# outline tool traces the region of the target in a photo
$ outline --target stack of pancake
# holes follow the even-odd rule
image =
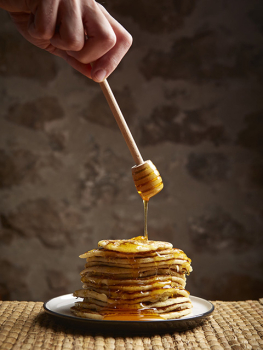
[[[80,256],[87,261],[85,268],[81,273],[81,280],[83,284],[83,289],[75,291],[74,296],[84,298],[83,301],[77,301],[71,309],[76,316],[94,319],[115,320],[132,320],[167,319],[179,318],[190,313],[192,305],[189,296],[189,292],[185,291],[186,277],[192,270],[191,261],[182,250],[173,248],[171,243],[148,240],[140,236],[129,240],[103,240],[98,243],[99,249],[92,250]]]

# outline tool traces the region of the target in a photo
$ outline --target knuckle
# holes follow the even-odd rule
[[[55,34],[50,41],[54,46],[63,50],[76,52],[80,51],[83,47],[84,43],[84,38],[76,33],[64,32],[59,34],[57,33]]]
[[[54,54],[54,53],[56,49],[52,44],[48,44],[44,49],[46,51],[52,54]]]
[[[117,39],[116,40],[116,35],[114,33],[110,33],[108,32],[103,35],[101,39],[101,43],[103,44],[105,48],[110,49],[114,47],[116,43]]]
[[[47,28],[43,26],[35,26],[34,28],[30,27],[29,30],[30,33],[32,37],[39,39],[46,40],[50,40],[52,37],[53,33]]]
[[[41,39],[46,40],[50,40],[52,37],[52,33],[46,32],[44,32],[41,37]]]
[[[107,11],[105,7],[100,3],[97,3],[97,4],[102,10]]]
[[[126,30],[125,32],[122,32],[119,36],[118,40],[118,44],[126,51],[128,51],[131,46],[133,42],[133,38],[130,33],[129,34]]]
[[[75,51],[79,51],[83,48],[84,42],[82,38],[80,40],[79,36],[73,35],[74,36],[70,36],[65,44],[67,50]]]
[[[85,64],[89,63],[86,57],[86,54],[85,53],[80,51],[81,52],[74,52],[70,51],[72,52],[67,51],[68,55],[74,58],[81,63]]]
[[[128,50],[132,45],[133,41],[133,38],[131,34],[127,32],[126,41],[126,45]]]

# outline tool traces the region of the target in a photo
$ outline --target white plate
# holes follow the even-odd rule
[[[67,294],[51,299],[44,304],[44,308],[46,312],[55,316],[72,320],[73,321],[78,321],[86,323],[91,328],[99,328],[101,332],[104,329],[110,330],[110,327],[118,328],[119,331],[126,329],[124,328],[131,330],[131,326],[136,331],[141,331],[150,330],[150,328],[161,330],[176,329],[191,328],[199,324],[202,320],[213,312],[214,308],[213,303],[195,296],[190,296],[190,299],[193,305],[192,313],[179,319],[165,320],[134,321],[99,320],[95,320],[78,317],[71,313],[70,309],[78,299],[82,301],[82,298],[76,298],[71,294]]]

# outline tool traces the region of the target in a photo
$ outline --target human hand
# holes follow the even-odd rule
[[[14,23],[21,34],[30,42],[38,47],[63,58],[75,69],[97,82],[101,82],[113,72],[132,44],[132,38],[130,34],[107,12],[104,7],[93,0],[4,0],[0,0],[0,7],[8,11]]]

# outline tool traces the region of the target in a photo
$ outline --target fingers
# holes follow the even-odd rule
[[[132,36],[108,13],[102,5],[98,5],[106,18],[109,22],[116,36],[116,43],[113,48],[93,63],[93,66],[91,72],[91,76],[94,81],[100,82],[109,76],[116,68],[122,59],[129,49],[132,44]],[[103,79],[103,77],[102,71],[106,72]]]
[[[93,66],[91,72],[92,79],[97,82],[101,82],[111,74],[115,69],[132,44],[132,37],[114,18],[110,16],[103,6],[97,3],[95,8],[86,8],[84,15],[84,24],[88,38],[86,41],[82,50],[78,52],[68,52],[68,54],[83,64],[93,62]]]
[[[78,61],[74,58],[68,55],[66,51],[59,49],[58,49],[51,44],[46,47],[45,46],[45,50],[53,54],[62,58],[71,66],[82,74],[86,76],[91,79],[91,65],[89,64],[84,64]]]
[[[64,50],[64,55],[62,56],[64,57],[60,56],[65,59],[68,64],[85,76],[91,79],[91,65],[89,64],[84,64],[80,62],[73,57],[69,56]]]
[[[108,20],[107,20],[95,1],[91,0],[86,0],[83,4],[83,14],[82,12],[83,23],[87,37],[84,47],[80,51],[76,52],[72,51],[68,52],[68,54],[76,59],[80,62],[86,64],[95,61],[109,51],[116,43],[116,36]]]
[[[48,40],[52,38],[55,32],[59,0],[50,0],[40,1],[30,0],[29,3],[29,8],[32,14],[28,26],[28,31],[31,36],[36,39]]]
[[[32,14],[29,22],[28,29],[29,34],[35,39],[50,40],[51,44],[62,50],[72,50],[76,51],[81,50],[84,44],[84,31],[81,14],[80,4],[80,0],[31,0],[29,6]]]
[[[75,1],[62,1],[59,6],[58,13],[57,25],[58,29],[51,39],[50,41],[52,45],[62,50],[67,50],[78,51],[82,49],[84,44],[84,29],[82,21],[82,16],[79,4]]]

